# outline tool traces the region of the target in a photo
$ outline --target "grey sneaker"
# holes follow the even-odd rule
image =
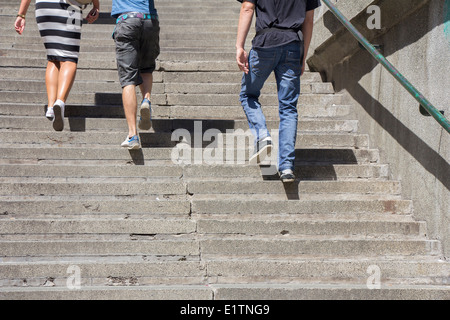
[[[62,131],[64,128],[64,107],[57,104],[56,103],[53,107],[53,114],[54,112],[53,121],[53,127],[55,131]]]
[[[286,169],[281,172],[280,173],[280,180],[284,183],[290,183],[295,181],[295,176],[293,172],[294,171],[290,169]]]
[[[253,155],[250,157],[249,162],[251,164],[257,164],[261,162],[266,156],[270,155],[272,148],[272,141],[271,137],[267,137],[257,142]]]
[[[150,129],[152,124],[151,121],[151,104],[149,100],[147,99],[143,99],[143,100],[140,107],[140,118],[138,124],[139,129],[144,130],[148,130]]]
[[[136,135],[132,137],[127,137],[123,143],[122,142],[121,147],[127,148],[130,150],[140,149],[141,147],[138,135]]]

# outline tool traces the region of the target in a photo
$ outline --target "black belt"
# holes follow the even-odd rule
[[[296,33],[301,41],[303,41],[303,34],[301,30],[298,30],[285,28],[269,27],[271,28],[266,28],[259,30],[256,34],[256,36],[272,32],[285,32]]]

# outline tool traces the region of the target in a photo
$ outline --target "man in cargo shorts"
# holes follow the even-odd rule
[[[249,126],[255,138],[254,154],[250,158],[250,162],[259,163],[272,150],[272,140],[266,125],[266,121],[259,100],[261,90],[269,75],[274,72],[277,85],[280,118],[279,135],[278,168],[282,182],[295,182],[294,168],[295,162],[295,147],[298,121],[297,104],[300,93],[300,79],[305,67],[305,61],[312,36],[314,15],[314,11],[320,4],[320,0],[237,0],[242,3],[236,45],[236,58],[239,68],[244,72],[240,95],[240,101],[248,120]],[[252,49],[248,54],[244,48],[245,43],[251,24],[253,16],[256,11],[256,35],[252,42]]]
[[[146,130],[151,129],[151,107],[150,98],[153,82],[153,78],[152,74],[155,69],[156,59],[160,53],[159,42],[159,22],[157,12],[155,8],[153,0],[113,0],[111,14],[116,20],[116,27],[113,34],[116,46],[116,56],[119,78],[120,83],[122,87],[122,100],[129,131],[127,137],[121,146],[130,149],[140,149],[141,145],[139,139],[136,126],[137,114],[137,105],[136,86],[140,87],[143,99],[140,105],[139,113],[140,117],[138,125],[139,129]]]

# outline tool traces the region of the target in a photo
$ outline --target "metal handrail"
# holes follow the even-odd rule
[[[450,134],[450,122],[444,117],[442,113],[435,108],[402,74],[360,33],[338,9],[328,0],[322,0],[336,17],[374,58],[384,66],[400,83],[420,104],[430,115],[434,117],[439,124]]]

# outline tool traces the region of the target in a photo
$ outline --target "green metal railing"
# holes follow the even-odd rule
[[[350,32],[370,54],[388,70],[400,83],[420,104],[430,115],[434,117],[439,124],[450,134],[450,122],[445,118],[443,114],[434,107],[411,83],[366,39],[349,21],[329,0],[322,0],[336,17]]]

